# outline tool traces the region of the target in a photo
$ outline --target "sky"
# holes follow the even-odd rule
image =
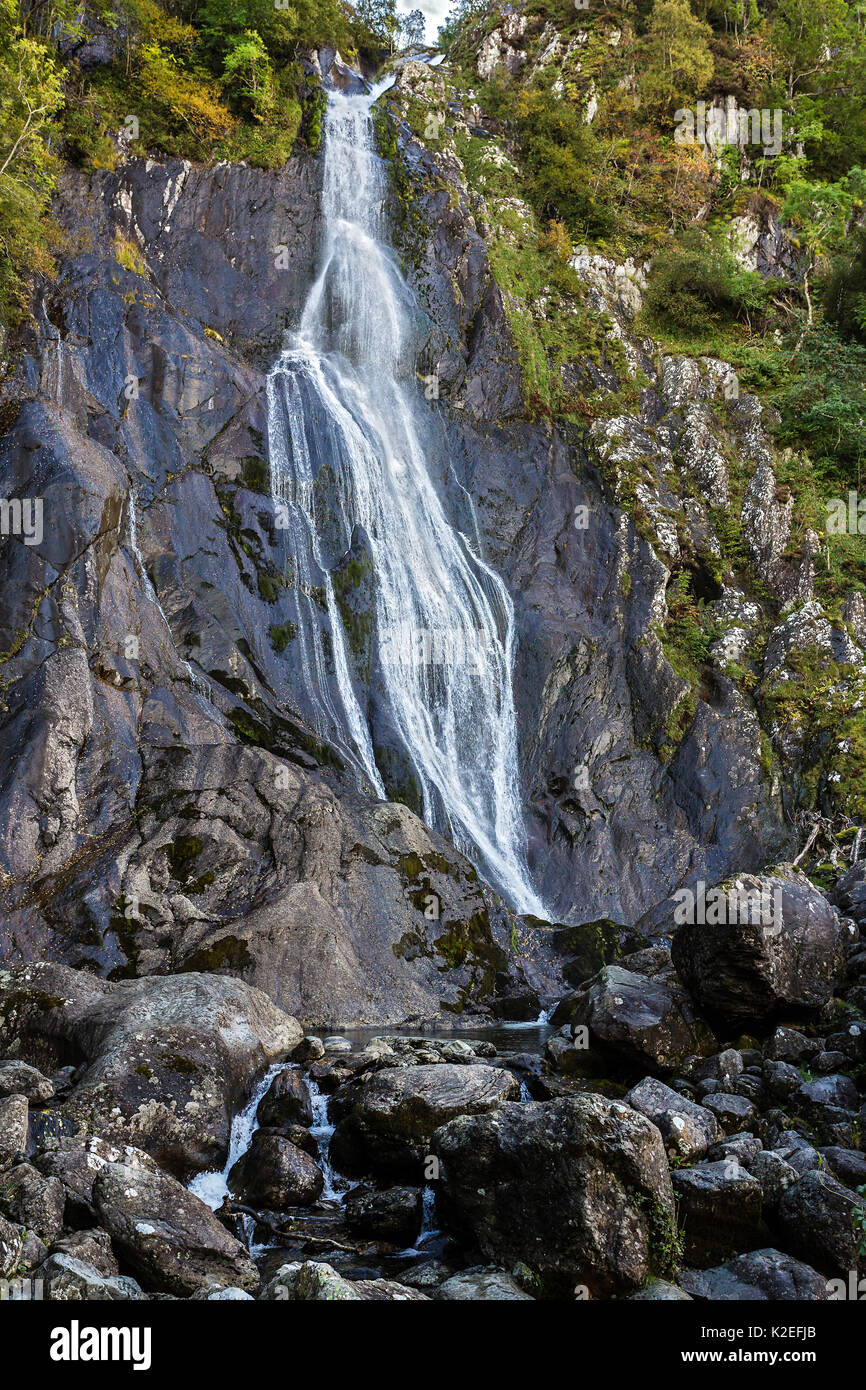
[[[397,0],[397,11],[401,14],[407,14],[416,9],[422,10],[427,18],[426,41],[430,44],[435,43],[438,29],[444,21],[451,6],[451,0]]]

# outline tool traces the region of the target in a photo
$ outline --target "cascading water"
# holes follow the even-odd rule
[[[412,298],[384,238],[385,168],[376,153],[371,108],[387,82],[367,96],[331,94],[326,116],[323,209],[326,231],[322,267],[308,297],[298,331],[268,376],[269,444],[272,486],[278,521],[288,538],[288,569],[297,617],[294,649],[302,671],[310,714],[320,734],[338,745],[380,796],[386,795],[366,717],[352,673],[349,644],[332,572],[354,546],[366,551],[371,569],[375,652],[393,727],[413,766],[426,822],[450,836],[517,911],[547,916],[526,867],[511,675],[514,651],[514,615],[507,589],[466,537],[449,523],[428,472],[424,452],[431,420],[417,393],[399,379],[413,377]]]

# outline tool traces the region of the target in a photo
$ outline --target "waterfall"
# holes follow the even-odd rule
[[[391,726],[411,762],[426,822],[450,837],[517,911],[547,916],[530,880],[526,857],[511,676],[514,656],[514,609],[504,583],[481,558],[479,544],[450,525],[426,465],[432,421],[429,410],[414,387],[413,300],[385,238],[386,169],[376,152],[371,107],[388,82],[368,95],[331,94],[324,124],[324,254],[297,331],[269,374],[268,387],[271,483],[277,518],[286,540],[286,576],[297,620],[293,652],[302,676],[309,713],[320,735],[336,744],[380,797],[385,791],[364,706],[365,688],[352,665],[352,643],[333,577],[349,552],[364,554],[370,566],[374,661]]]

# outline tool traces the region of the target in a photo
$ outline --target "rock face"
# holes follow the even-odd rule
[[[349,1113],[338,1124],[331,1143],[331,1156],[339,1169],[349,1173],[370,1171],[418,1176],[435,1130],[455,1116],[479,1115],[520,1096],[520,1085],[509,1072],[488,1066],[446,1063],[405,1068],[386,1068],[361,1083],[357,1094],[351,1097]]]
[[[63,1108],[64,1125],[77,1124],[87,1132],[144,1148],[163,1164],[184,1174],[212,1165],[226,1154],[232,1109],[259,1069],[294,1046],[303,1034],[300,1026],[258,991],[229,978],[190,974],[108,983],[60,965],[39,964],[7,972],[0,979],[0,1046],[37,1058],[52,1057],[87,1062],[87,1070]]]
[[[406,1247],[413,1243],[420,1229],[422,1216],[422,1198],[420,1188],[396,1187],[379,1192],[357,1187],[348,1193],[345,1204],[347,1224],[350,1232]]]
[[[148,1287],[186,1297],[214,1282],[254,1290],[259,1284],[258,1274],[244,1250],[204,1203],[167,1175],[148,1173],[119,1164],[105,1165],[94,1181],[94,1200],[101,1222],[109,1232],[114,1244]]]
[[[486,1258],[509,1268],[522,1261],[537,1275],[549,1296],[572,1297],[577,1284],[585,1285],[592,1297],[602,1298],[628,1292],[642,1284],[653,1268],[664,1273],[673,1226],[673,1198],[661,1134],[650,1121],[618,1102],[591,1095],[542,1103],[506,1104],[489,1115],[455,1119],[435,1133],[432,1149],[442,1162],[438,1206],[448,1227],[475,1242]]]
[[[732,1026],[769,1021],[781,1015],[814,1014],[829,998],[843,971],[843,933],[837,917],[826,898],[802,876],[781,874],[761,877],[745,876],[737,881],[737,895],[760,895],[766,903],[780,902],[780,913],[768,922],[687,923],[679,927],[673,941],[673,960],[678,972],[701,1008]]]
[[[662,1075],[677,1068],[691,1055],[712,1049],[712,1035],[707,1025],[700,1019],[687,995],[656,980],[633,974],[619,966],[607,966],[593,979],[579,998],[573,1016],[573,1029],[588,1028],[590,1047],[633,1067],[642,1067]]]
[[[733,1250],[759,1244],[768,1233],[762,1222],[762,1191],[759,1181],[734,1160],[727,1159],[674,1170],[672,1179],[684,1240],[684,1254],[687,1262],[699,1265],[707,1264]]]

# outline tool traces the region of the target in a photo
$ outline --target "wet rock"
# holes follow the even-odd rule
[[[325,1055],[325,1049],[323,1040],[313,1035],[305,1035],[289,1055],[290,1060],[299,1064],[317,1061]]]
[[[23,1048],[76,1052],[89,1066],[64,1107],[64,1118],[103,1138],[145,1149],[163,1165],[185,1176],[199,1169],[218,1166],[226,1155],[232,1111],[252,1078],[267,1062],[289,1050],[302,1037],[300,1026],[259,991],[228,977],[191,974],[107,983],[87,973],[56,964],[35,964],[9,972],[0,991],[0,1044],[17,1038]]]
[[[92,1194],[100,1219],[125,1261],[138,1273],[146,1287],[187,1297],[211,1282],[254,1290],[259,1286],[258,1274],[240,1243],[231,1237],[211,1209],[168,1174],[153,1174],[121,1164],[108,1164],[96,1175]]]
[[[493,1270],[482,1267],[467,1269],[451,1277],[439,1285],[436,1298],[447,1301],[534,1301],[509,1274],[502,1270]]]
[[[686,1270],[680,1275],[682,1284],[694,1299],[713,1301],[807,1301],[825,1300],[828,1296],[826,1279],[814,1269],[779,1250],[767,1248],[741,1255],[725,1264],[700,1271]]]
[[[436,1132],[432,1148],[441,1160],[441,1184],[437,1190],[437,1209],[454,1235],[479,1247],[485,1259],[510,1268],[521,1261],[537,1276],[547,1294],[571,1298],[577,1283],[585,1284],[594,1298],[627,1292],[642,1284],[654,1264],[663,1264],[673,1222],[673,1202],[667,1161],[659,1130],[642,1115],[619,1102],[588,1095],[542,1103],[506,1104],[488,1115],[456,1118]]]
[[[324,1183],[321,1169],[308,1155],[280,1133],[266,1129],[259,1129],[253,1134],[250,1148],[233,1166],[228,1175],[228,1187],[248,1205],[282,1212],[290,1207],[311,1205],[321,1194]]]
[[[737,880],[737,901],[743,903],[745,894],[762,895],[763,902],[780,904],[779,920],[763,925],[744,910],[739,914],[751,918],[746,922],[682,924],[674,936],[672,952],[676,969],[700,1008],[731,1026],[768,1022],[780,1014],[815,1013],[829,1000],[843,973],[842,932],[836,913],[821,893],[804,877],[793,872],[767,876],[745,876]]]
[[[453,1117],[475,1115],[494,1109],[504,1102],[520,1098],[520,1085],[508,1071],[484,1065],[439,1064],[404,1068],[388,1068],[361,1082],[346,1117],[338,1124],[331,1142],[330,1155],[338,1170],[349,1173],[368,1172],[419,1174],[434,1131]]]
[[[13,1094],[24,1095],[31,1105],[43,1104],[51,1100],[55,1093],[55,1087],[52,1081],[35,1068],[16,1060],[0,1061],[0,1099]]]
[[[427,1301],[427,1295],[411,1287],[387,1279],[365,1280],[350,1280],[343,1277],[329,1264],[317,1262],[297,1263],[283,1265],[261,1294],[262,1299],[273,1301]]]
[[[29,1121],[28,1103],[24,1096],[12,1095],[0,1101],[0,1172],[17,1162],[25,1153],[27,1148]]]
[[[683,1237],[685,1259],[691,1263],[705,1264],[738,1248],[753,1246],[768,1234],[762,1220],[762,1192],[758,1180],[731,1158],[673,1170],[672,1180]]]
[[[287,1069],[275,1077],[257,1109],[256,1117],[260,1126],[277,1127],[297,1123],[309,1126],[313,1121],[313,1112],[309,1089],[298,1071]]]
[[[352,1233],[392,1243],[406,1248],[413,1244],[420,1230],[422,1217],[422,1193],[417,1187],[396,1187],[380,1191],[364,1188],[354,1188],[347,1194],[344,1206],[348,1228]]]
[[[57,1252],[51,1254],[40,1268],[40,1275],[45,1281],[47,1297],[53,1301],[135,1301],[147,1298],[139,1284],[133,1278],[116,1274],[106,1274],[88,1263],[69,1254]]]
[[[0,1211],[11,1221],[33,1233],[48,1245],[55,1240],[63,1227],[66,1196],[65,1188],[57,1178],[45,1177],[29,1163],[22,1163],[7,1170],[0,1177]]]
[[[712,1036],[708,1027],[697,1015],[685,993],[615,966],[607,966],[591,981],[578,1003],[573,1016],[573,1028],[587,1027],[591,1047],[625,1064],[662,1075],[677,1070],[688,1056],[711,1049]]]
[[[651,1120],[660,1130],[669,1156],[692,1160],[702,1158],[711,1144],[719,1137],[720,1131],[718,1121],[711,1111],[690,1101],[654,1078],[646,1078],[624,1096],[625,1102]]]
[[[794,1253],[826,1274],[837,1275],[864,1268],[864,1259],[858,1249],[858,1241],[853,1222],[854,1214],[859,1210],[866,1214],[866,1205],[861,1197],[841,1183],[827,1171],[813,1169],[807,1172],[784,1193],[778,1206],[775,1221],[785,1245]]]

